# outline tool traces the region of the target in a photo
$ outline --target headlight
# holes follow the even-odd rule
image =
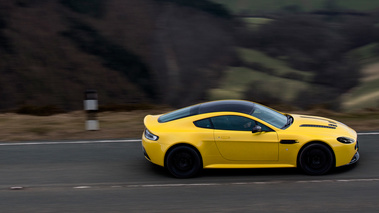
[[[147,129],[146,128],[144,134],[147,139],[155,141],[159,139],[159,137],[153,134]]]
[[[356,140],[346,137],[338,137],[337,140],[338,141],[342,143],[349,144],[356,142],[354,141]]]

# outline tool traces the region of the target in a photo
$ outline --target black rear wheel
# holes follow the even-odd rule
[[[197,151],[190,147],[186,146],[178,146],[169,151],[169,152],[166,159],[165,165],[169,172],[174,176],[178,178],[187,178],[195,176],[200,170],[202,167],[202,162],[200,157]]]
[[[310,175],[321,175],[326,173],[330,171],[334,166],[334,156],[331,150],[325,145],[318,143],[314,143],[305,147],[301,152],[299,156],[298,163],[300,168],[306,173]]]

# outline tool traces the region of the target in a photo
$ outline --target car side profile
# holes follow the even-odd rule
[[[146,159],[153,163],[166,168],[174,176],[178,178],[186,178],[195,176],[202,169],[231,168],[286,168],[297,167],[303,170],[308,175],[321,175],[327,173],[333,168],[355,163],[359,160],[357,133],[352,129],[340,122],[326,118],[306,115],[288,114],[279,112],[254,102],[239,100],[220,100],[194,105],[160,115],[147,115],[144,119],[145,130],[142,137],[142,146]]]

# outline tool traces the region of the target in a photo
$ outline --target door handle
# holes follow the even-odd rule
[[[230,139],[230,136],[220,136],[217,138],[222,139]]]

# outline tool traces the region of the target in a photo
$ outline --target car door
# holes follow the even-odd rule
[[[274,161],[278,160],[279,139],[276,132],[266,126],[246,117],[233,115],[228,115],[224,116],[220,116],[212,117],[211,120],[214,127],[214,138],[220,153],[226,160],[243,161]],[[252,133],[252,129],[257,124],[262,127],[262,132]]]

